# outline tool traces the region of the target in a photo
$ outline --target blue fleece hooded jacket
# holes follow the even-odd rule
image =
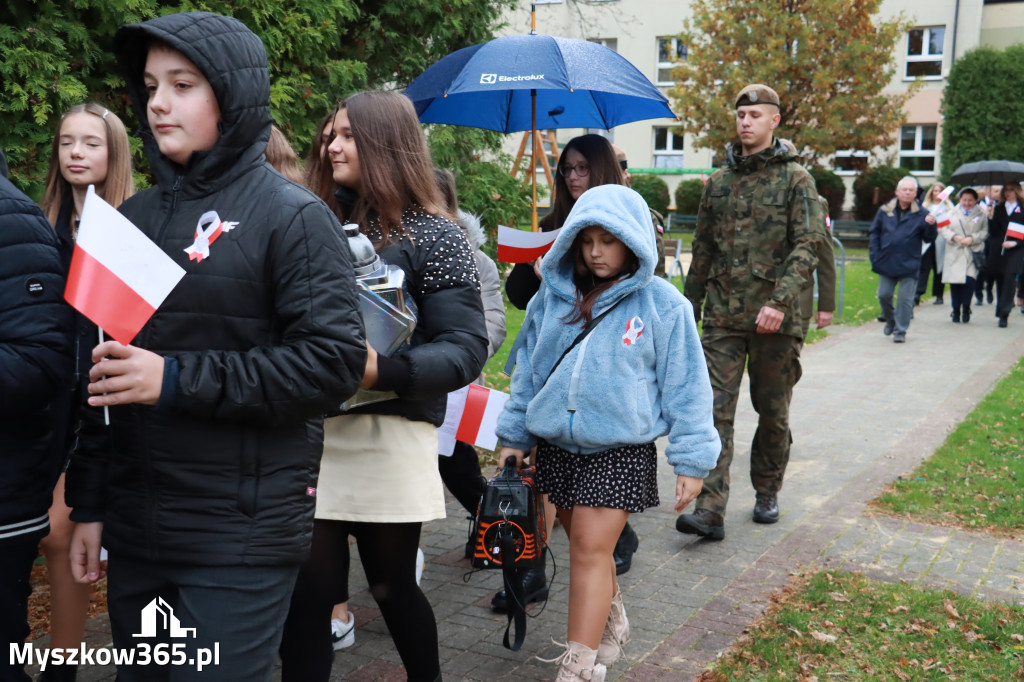
[[[603,185],[586,191],[577,201],[542,265],[543,284],[528,306],[524,323],[525,343],[519,351],[511,385],[511,397],[500,416],[496,432],[503,445],[528,450],[541,439],[575,453],[592,454],[620,446],[646,443],[668,434],[666,454],[677,475],[704,478],[716,464],[721,447],[712,414],[713,394],[691,304],[667,281],[653,276],[657,255],[649,208],[637,192],[620,185]],[[602,227],[624,243],[639,258],[640,267],[634,275],[620,280],[600,296],[593,309],[595,318],[618,301],[618,305],[563,360],[549,380],[551,368],[584,327],[584,323],[566,324],[576,298],[572,247],[579,232],[593,224]]]

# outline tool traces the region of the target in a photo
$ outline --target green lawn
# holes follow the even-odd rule
[[[873,503],[874,508],[885,514],[909,516],[926,523],[952,525],[1024,540],[1024,424],[1024,358],[1022,358],[946,440],[935,453],[908,476],[900,478]]]
[[[1024,609],[976,601],[948,592],[874,581],[857,574],[818,572],[774,596],[767,612],[700,678],[700,682],[761,681],[781,682],[806,681],[890,682],[896,680],[952,680],[1001,682],[1024,679]]]

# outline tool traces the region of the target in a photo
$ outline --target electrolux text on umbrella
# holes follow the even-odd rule
[[[480,80],[480,84],[492,84],[496,82],[512,82],[529,81],[544,80],[544,74],[519,75],[515,76],[509,76],[486,73],[481,75]]]

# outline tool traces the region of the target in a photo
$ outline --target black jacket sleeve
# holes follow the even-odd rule
[[[505,291],[510,303],[520,310],[525,310],[529,302],[539,289],[540,281],[533,269],[532,264],[528,263],[518,263],[512,269],[506,280]]]
[[[474,257],[470,245],[455,223],[448,223],[446,236],[426,245],[419,257],[425,265],[419,276],[421,293],[418,299],[417,336],[425,340],[397,354],[409,367],[409,380],[398,395],[414,399],[430,397],[440,392],[450,392],[471,383],[479,374],[487,359],[488,340]]]
[[[245,352],[212,350],[174,353],[178,366],[178,390],[173,409],[188,415],[228,420],[252,421],[273,425],[291,423],[322,415],[353,395],[365,370],[366,348],[349,248],[341,237],[337,222],[322,203],[308,204],[297,213],[279,241],[269,248],[277,323],[282,331],[280,344],[256,347]]]
[[[65,281],[55,233],[34,203],[22,195],[4,178],[0,178],[0,241],[0,414],[9,417],[34,413],[44,408],[69,387],[73,369],[73,354],[71,348],[73,328],[72,310],[63,300]]]

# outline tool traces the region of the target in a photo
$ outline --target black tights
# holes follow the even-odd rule
[[[410,682],[433,682],[440,674],[436,623],[430,604],[415,581],[415,565],[422,523],[366,523],[342,521],[315,520],[310,558],[301,567],[285,626],[280,652],[282,663],[282,682],[326,682],[330,676],[332,659],[330,619],[333,606],[344,593],[341,586],[347,584],[349,571],[349,534],[355,537],[367,581],[401,658]]]

